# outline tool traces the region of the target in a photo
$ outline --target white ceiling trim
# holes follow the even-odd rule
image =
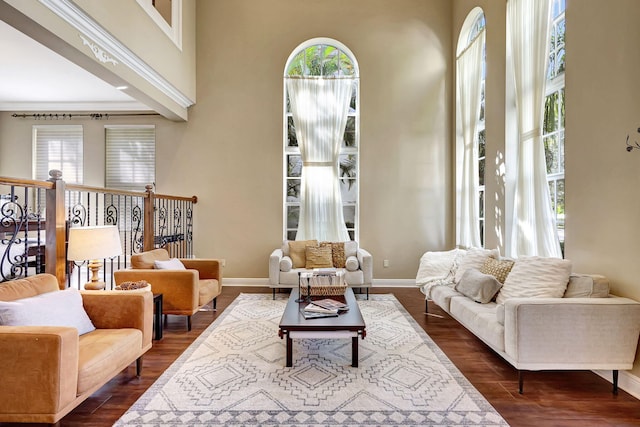
[[[130,68],[152,85],[183,108],[187,108],[195,103],[158,73],[133,52],[125,46],[70,0],[38,0],[44,5],[66,22],[102,48],[106,52],[116,61]]]
[[[63,110],[72,111],[91,111],[97,109],[111,111],[149,111],[149,107],[136,101],[102,101],[98,104],[94,102],[16,102],[6,101],[8,102],[0,102],[0,111],[59,111]]]

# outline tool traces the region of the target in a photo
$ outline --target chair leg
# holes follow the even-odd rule
[[[139,377],[141,376],[142,366],[142,356],[140,356],[140,357],[136,359],[136,376]]]
[[[217,297],[213,299],[213,310],[215,311],[217,308]]]
[[[613,370],[613,394],[616,395],[618,394],[618,381],[619,371],[617,370]]]
[[[518,370],[518,385],[519,389],[518,390],[519,394],[523,394],[523,378],[524,374],[522,370]]]
[[[191,320],[191,316],[189,316],[191,315],[187,316],[187,325],[188,331],[191,331],[192,325]]]

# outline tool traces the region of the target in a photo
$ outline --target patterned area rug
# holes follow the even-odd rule
[[[241,294],[222,314],[174,363],[117,422],[117,426],[139,425],[276,426],[362,425],[373,426],[411,425],[454,426],[506,426],[506,422],[464,377],[406,311],[393,295],[371,295],[369,300],[359,299],[359,305],[367,326],[366,338],[359,342],[359,368],[351,367],[351,339],[293,339],[293,368],[286,368],[285,340],[278,338],[278,326],[286,301],[285,295],[274,301],[269,294]]]

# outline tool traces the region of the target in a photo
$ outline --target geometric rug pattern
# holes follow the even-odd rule
[[[115,426],[169,426],[173,425],[214,426],[323,426],[327,425],[408,426],[507,426],[506,422],[467,380],[411,317],[393,295],[370,295],[369,301],[358,296],[358,303],[366,323],[366,339],[359,339],[359,368],[351,367],[351,339],[293,339],[293,367],[286,368],[286,342],[278,337],[278,327],[288,296],[280,294],[275,301],[270,294],[241,294],[192,344],[117,422]]]

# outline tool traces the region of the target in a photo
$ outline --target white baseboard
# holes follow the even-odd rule
[[[618,387],[636,398],[640,399],[640,378],[632,374],[628,371],[621,370],[619,373],[618,383]],[[605,379],[611,383],[613,382],[611,370],[593,370],[593,372]]]
[[[243,286],[247,287],[252,286],[262,286],[269,287],[269,278],[231,278],[223,277],[223,285],[236,286]],[[374,279],[371,287],[391,287],[414,288],[418,289],[415,282],[415,279]]]

